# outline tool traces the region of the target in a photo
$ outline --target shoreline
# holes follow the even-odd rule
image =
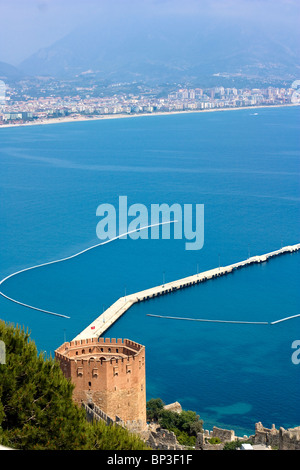
[[[75,122],[86,122],[112,119],[135,118],[149,116],[165,116],[183,114],[195,114],[211,112],[219,112],[243,110],[253,110],[269,108],[294,107],[300,106],[300,104],[296,103],[294,104],[261,105],[257,106],[234,107],[218,108],[205,109],[193,110],[175,111],[157,112],[149,113],[127,114],[109,114],[90,117],[79,116],[75,117],[66,117],[56,118],[31,122],[12,124],[0,124],[0,129],[12,128],[17,127],[24,127],[42,125],[66,123]]]

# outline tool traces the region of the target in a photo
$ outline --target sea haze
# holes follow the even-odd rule
[[[300,241],[299,218],[300,197],[299,176],[299,107],[264,108],[254,111],[250,109],[163,116],[151,116],[0,129],[0,185],[1,191],[0,278],[25,268],[68,256],[100,242],[96,235],[96,208],[103,203],[118,205],[118,196],[128,196],[128,204],[141,203],[149,207],[154,203],[205,204],[204,248],[199,251],[185,251],[185,240],[119,240],[97,248],[71,260],[22,273],[2,284],[1,289],[5,294],[27,304],[66,315],[71,319],[56,317],[22,307],[0,297],[1,318],[29,329],[38,349],[51,353],[65,340],[71,340],[119,297],[150,287],[201,271],[243,260],[250,255],[262,254]],[[218,426],[233,429],[240,435],[253,433],[255,422],[260,421],[266,426],[291,427],[300,425],[299,394],[299,366],[292,363],[292,341],[299,339],[300,325],[299,318],[275,325],[216,324],[154,318],[147,314],[185,317],[268,322],[300,313],[299,274],[299,253],[294,253],[237,271],[232,274],[170,295],[133,306],[105,335],[111,337],[128,338],[146,345],[147,399],[160,397],[167,403],[179,401],[185,409],[195,409],[204,421],[204,428]]]

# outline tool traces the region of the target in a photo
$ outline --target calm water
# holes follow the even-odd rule
[[[27,267],[71,255],[96,243],[97,206],[105,202],[118,206],[118,196],[127,195],[129,204],[176,203],[205,204],[205,242],[201,251],[185,251],[185,240],[119,240],[100,247],[72,260],[27,272],[9,280],[1,288],[6,294],[25,303],[67,315],[72,319],[59,318],[21,307],[0,297],[1,318],[29,328],[39,349],[50,353],[65,340],[71,340],[106,308],[125,293],[130,293],[195,273],[216,267],[245,259],[249,255],[262,254],[300,241],[299,128],[299,108],[259,109],[258,116],[247,110],[184,115],[156,116],[8,129],[0,129],[0,185],[1,191],[0,278]],[[288,427],[300,425],[299,389],[300,381],[300,366],[291,362],[291,343],[300,337],[300,318],[274,326],[218,324],[161,319],[146,316],[150,314],[233,320],[270,321],[300,313],[299,272],[300,253],[295,253],[238,271],[231,275],[146,303],[136,305],[107,332],[107,336],[129,338],[145,345],[147,358],[147,398],[160,397],[167,403],[178,400],[185,409],[197,410],[208,429],[215,425],[233,429],[239,434],[251,434],[258,420],[268,427],[272,425]]]

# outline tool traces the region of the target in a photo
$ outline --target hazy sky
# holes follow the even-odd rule
[[[17,66],[24,59],[41,48],[46,47],[64,36],[82,23],[99,18],[105,18],[108,22],[110,17],[119,17],[125,21],[129,17],[139,21],[144,17],[167,16],[175,16],[179,17],[198,16],[200,22],[207,16],[219,19],[229,17],[237,21],[246,21],[253,20],[269,24],[274,23],[283,28],[295,28],[300,18],[300,0],[295,0],[0,0],[0,60]]]

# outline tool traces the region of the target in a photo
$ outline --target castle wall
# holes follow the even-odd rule
[[[233,430],[228,430],[219,428],[215,426],[214,425],[212,433],[212,437],[216,437],[220,439],[223,442],[230,442],[236,440],[235,433]]]
[[[300,450],[300,427],[298,427],[291,429],[285,430],[282,426],[279,430],[279,449],[282,450]]]
[[[280,450],[300,450],[300,427],[285,430],[282,426],[279,430],[275,428],[274,424],[271,429],[269,429],[264,427],[261,422],[256,423],[255,430],[255,444],[264,444],[269,445]]]

